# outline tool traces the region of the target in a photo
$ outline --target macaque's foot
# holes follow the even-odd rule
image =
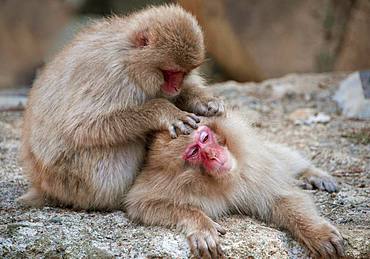
[[[209,117],[211,116],[220,115],[224,113],[225,109],[223,101],[217,98],[211,98],[204,100],[200,100],[195,103],[193,109],[194,113],[201,116],[205,116]]]
[[[344,242],[342,237],[336,228],[328,222],[323,223],[316,226],[312,226],[313,230],[307,230],[304,232],[304,236],[302,240],[306,245],[309,249],[312,257],[315,258],[335,258],[344,257],[345,253],[344,252]]]
[[[316,189],[318,189],[322,191],[326,191],[331,193],[333,192],[337,192],[338,188],[336,180],[331,176],[327,173],[319,169],[315,168],[311,168],[304,172],[300,178],[299,184],[298,184],[301,188],[309,190]]]
[[[33,188],[32,187],[29,191],[17,199],[17,203],[24,207],[33,207],[40,208],[44,206],[46,202],[46,201],[43,195],[37,189]]]

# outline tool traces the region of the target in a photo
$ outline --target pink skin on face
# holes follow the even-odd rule
[[[183,159],[194,165],[203,165],[208,174],[225,173],[231,170],[231,160],[228,152],[226,148],[218,144],[215,135],[209,127],[205,126],[201,126],[195,131],[194,138],[194,142],[189,145],[186,149],[183,155]]]
[[[170,96],[175,96],[179,94],[181,89],[181,87],[184,77],[185,72],[180,71],[162,70],[163,75],[165,83],[161,86],[161,88],[164,93]]]

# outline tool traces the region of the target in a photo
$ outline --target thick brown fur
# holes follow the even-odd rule
[[[203,257],[209,257],[216,258],[222,256],[218,240],[218,233],[224,233],[223,229],[213,220],[233,212],[253,216],[287,230],[308,248],[314,257],[336,258],[343,255],[343,239],[335,227],[319,215],[310,197],[296,186],[295,177],[299,178],[313,186],[329,191],[335,191],[337,187],[334,179],[325,172],[319,170],[297,153],[283,146],[266,142],[236,113],[232,112],[228,116],[206,119],[200,123],[210,127],[219,138],[218,142],[226,147],[231,156],[233,164],[231,171],[221,175],[205,173],[201,167],[195,167],[185,162],[182,155],[185,149],[193,140],[193,135],[181,136],[177,139],[170,139],[163,131],[157,134],[150,149],[146,164],[127,196],[126,204],[129,217],[134,220],[151,225],[160,225],[180,228],[187,236],[192,251]]]
[[[186,134],[190,133],[190,127],[196,127],[196,118],[194,114],[211,116],[223,111],[222,103],[205,92],[202,79],[198,74],[196,69],[204,60],[204,46],[202,32],[194,17],[178,6],[172,5],[148,8],[126,17],[114,17],[97,22],[78,34],[74,40],[46,66],[32,87],[24,119],[22,142],[22,158],[25,171],[32,184],[30,191],[19,199],[25,205],[42,206],[48,199],[62,205],[85,209],[121,209],[124,196],[133,182],[137,172],[142,164],[145,151],[145,137],[150,131],[168,129],[172,134],[175,128]],[[161,70],[180,70],[186,75],[182,83],[182,92],[176,96],[168,96],[160,89],[165,80]]]

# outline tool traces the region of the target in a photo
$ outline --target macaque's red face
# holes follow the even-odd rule
[[[222,174],[226,173],[230,171],[232,167],[232,159],[229,152],[227,148],[218,144],[215,134],[211,129],[206,126],[201,126],[195,132],[193,142],[189,145],[187,147],[183,155],[183,159],[193,165],[202,166],[208,174],[214,176],[218,176]]]
[[[164,82],[161,88],[164,93],[169,96],[175,96],[179,94],[181,90],[181,85],[182,85],[185,74],[183,71],[166,70],[162,70],[163,78],[164,78]]]

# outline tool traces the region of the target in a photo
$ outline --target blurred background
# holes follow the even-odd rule
[[[124,15],[149,5],[177,2],[196,16],[204,30],[208,52],[208,61],[202,69],[211,83],[232,79],[240,82],[258,81],[281,76],[290,73],[364,70],[370,68],[370,0],[364,0],[207,0],[181,0],[177,1],[145,0],[0,0],[0,89],[30,86],[38,70],[49,60],[84,26],[93,20],[113,14],[120,14]]]

